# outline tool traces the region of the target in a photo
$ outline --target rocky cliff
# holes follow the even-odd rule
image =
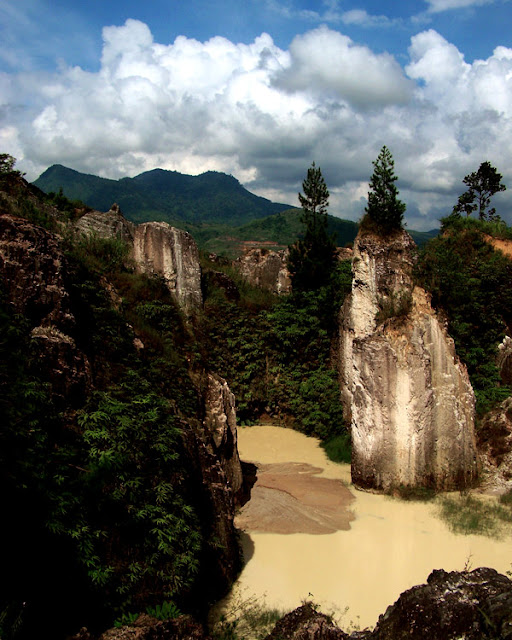
[[[76,231],[86,235],[93,235],[103,238],[119,238],[130,245],[136,268],[142,273],[161,276],[177,302],[186,313],[190,313],[200,308],[202,304],[201,273],[198,248],[190,234],[185,231],[175,228],[164,222],[150,222],[136,226],[124,218],[117,205],[113,205],[110,211],[105,213],[94,211],[87,213],[79,219],[75,225]]]
[[[277,252],[263,248],[252,248],[246,250],[242,256],[237,259],[235,265],[246,280],[252,284],[277,294],[285,294],[291,292],[291,281],[287,266],[287,259],[288,251],[284,250]]]
[[[201,271],[197,246],[191,235],[185,231],[175,228],[163,222],[149,222],[138,226],[135,231],[133,250],[134,258],[138,268],[143,272],[149,275],[159,275],[164,278],[170,291],[185,311],[190,312],[201,307],[202,303],[201,282]]]
[[[402,232],[385,239],[368,233],[357,236],[354,248],[352,293],[345,302],[340,319],[340,379],[346,417],[351,424],[352,438],[352,479],[357,486],[386,491],[395,486],[429,486],[440,490],[460,488],[471,485],[477,474],[474,426],[474,396],[466,370],[455,354],[453,342],[431,307],[428,295],[412,283],[413,252],[414,244],[408,233]]]
[[[43,372],[51,383],[52,397],[59,407],[81,405],[91,385],[91,371],[87,356],[78,348],[72,335],[76,322],[71,309],[70,297],[64,282],[65,260],[57,237],[44,229],[25,220],[11,215],[0,215],[0,271],[2,278],[4,299],[17,313],[22,315],[31,328],[31,335],[36,353],[34,360],[36,368]]]

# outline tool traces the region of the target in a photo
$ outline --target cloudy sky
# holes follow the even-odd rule
[[[15,156],[30,181],[55,162],[77,170],[117,179],[157,167],[195,174],[212,169],[232,174],[253,192],[276,201],[297,204],[297,192],[312,160],[321,167],[331,193],[330,213],[345,218],[359,220],[364,210],[373,161],[385,143],[393,153],[401,198],[406,202],[408,227],[423,230],[437,226],[438,218],[448,213],[464,189],[463,178],[487,160],[499,170],[510,190],[496,196],[493,203],[508,222],[512,222],[512,0],[145,0],[0,0],[0,151]]]

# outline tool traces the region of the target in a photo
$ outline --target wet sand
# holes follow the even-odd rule
[[[512,568],[512,540],[510,536],[497,540],[482,536],[454,535],[437,516],[438,506],[434,503],[414,503],[359,491],[350,486],[350,465],[337,465],[327,460],[317,441],[294,431],[277,427],[248,427],[239,429],[239,447],[241,458],[259,464],[267,475],[261,490],[277,491],[295,500],[310,518],[314,500],[304,496],[311,489],[303,478],[328,479],[340,481],[355,498],[343,505],[343,492],[334,491],[337,514],[351,512],[355,519],[348,521],[349,529],[341,527],[333,533],[265,533],[247,524],[243,541],[247,563],[230,597],[238,600],[255,596],[272,606],[290,610],[309,598],[320,604],[323,611],[334,611],[345,629],[355,626],[373,627],[382,613],[397,599],[401,592],[417,584],[424,583],[433,569],[460,570],[482,566],[490,566],[503,573]],[[292,516],[272,498],[273,514],[265,516],[270,522],[274,519],[300,521],[302,512]],[[280,475],[279,471],[297,472],[303,480],[275,477]],[[321,500],[331,501],[330,488]],[[311,518],[316,527],[318,521],[316,515]]]
[[[355,498],[341,480],[318,477],[322,469],[308,464],[296,462],[263,464],[258,465],[257,480],[251,492],[251,499],[236,517],[235,523],[238,528],[246,531],[285,534],[301,533],[312,534],[324,534],[333,533],[338,530],[348,530],[354,517],[348,507]]]

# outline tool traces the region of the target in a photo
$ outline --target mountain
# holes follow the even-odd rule
[[[288,209],[290,205],[275,203],[249,192],[234,177],[219,172],[209,171],[198,176],[194,176],[158,169],[142,173],[132,178],[113,180],[78,172],[61,165],[52,165],[33,184],[46,193],[62,190],[65,196],[73,200],[81,200],[90,206],[101,211],[107,211],[114,202],[118,203],[123,213],[128,219],[137,223],[149,221],[164,221],[181,227],[184,222],[200,224],[204,222],[213,223],[241,224]]]

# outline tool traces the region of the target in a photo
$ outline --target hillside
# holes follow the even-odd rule
[[[81,173],[60,165],[54,165],[48,169],[33,183],[44,192],[58,192],[61,188],[65,196],[72,200],[81,200],[96,209],[106,212],[114,202],[118,203],[126,217],[133,222],[164,221],[182,227],[184,222],[199,224],[203,222],[215,223],[241,224],[288,209],[290,205],[274,203],[247,191],[233,176],[211,171],[195,176],[157,169],[143,173],[135,177],[112,180]]]

